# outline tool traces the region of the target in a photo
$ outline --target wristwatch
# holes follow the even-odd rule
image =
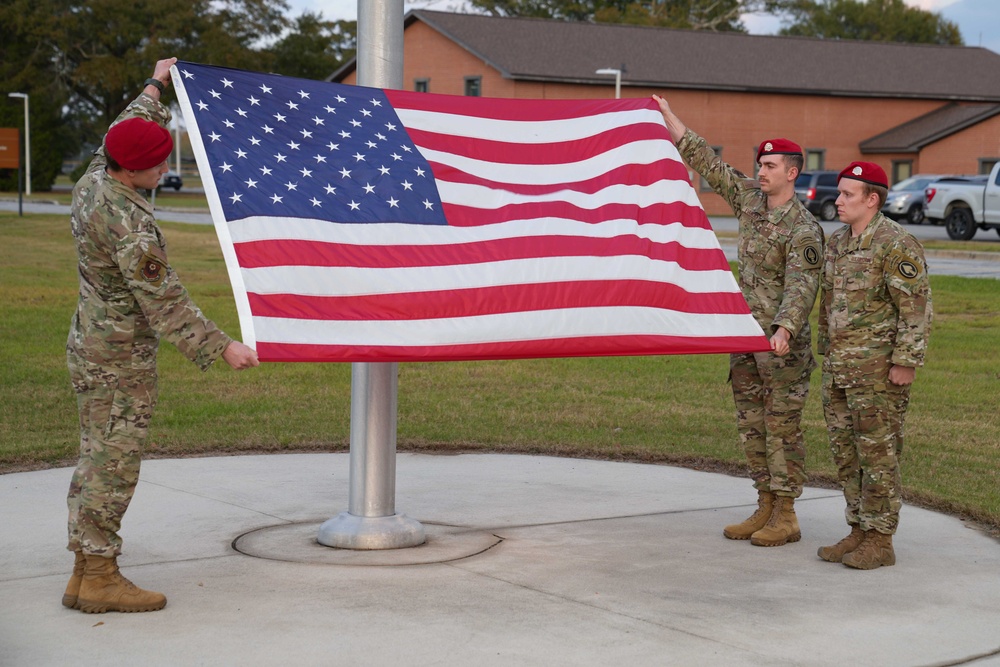
[[[144,82],[144,86],[152,85],[158,89],[162,93],[165,89],[164,83],[157,79],[153,78],[147,78]]]

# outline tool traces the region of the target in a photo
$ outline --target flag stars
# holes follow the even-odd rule
[[[390,169],[383,165],[379,167],[379,170],[382,175],[387,175],[390,173]]]
[[[298,104],[295,103],[290,100],[285,104],[289,107],[289,110],[298,110]]]
[[[192,79],[195,78],[193,73],[187,70],[182,70],[182,73],[184,77],[188,79]]]
[[[325,189],[326,193],[330,195],[335,195],[336,193],[336,189],[333,185],[327,184],[324,189]]]
[[[269,126],[265,124],[261,129],[263,129],[266,134],[272,134],[275,130]]]
[[[360,127],[362,124],[361,122],[353,118],[350,122],[352,126],[356,127]]]
[[[386,139],[386,136],[380,133],[376,133],[375,136],[378,140],[383,141],[387,140]]]
[[[197,105],[200,111],[204,111],[208,109],[208,104],[207,104],[202,101],[198,101]]]
[[[377,107],[381,106],[381,101],[375,98],[373,98],[370,102],[373,106]]]
[[[404,190],[411,191],[412,189],[412,184],[409,182],[404,180],[401,184],[403,186]]]
[[[392,153],[391,156],[395,162],[396,161],[402,160],[402,156],[396,153]]]
[[[263,84],[262,83],[259,87],[265,95],[271,93],[271,88]]]
[[[346,98],[343,97],[339,95],[338,95],[334,98],[340,103],[344,103],[346,102]]]
[[[307,130],[304,129],[300,130],[300,134],[302,134],[303,138],[307,139],[312,137],[312,133]]]
[[[373,194],[375,189],[374,186],[369,183],[365,183],[367,184],[364,187],[365,193],[368,194]]]
[[[279,122],[285,122],[287,117],[279,113],[276,113],[272,116]]]
[[[395,200],[397,199],[391,197],[388,201],[387,199],[386,202],[390,207],[391,208],[398,208],[398,200]]]
[[[271,175],[272,171],[271,169],[265,166],[261,166],[259,170],[261,171],[262,175],[266,176]]]
[[[223,121],[227,128],[231,129],[235,127],[235,123],[234,123],[228,119]]]
[[[313,122],[318,126],[324,125],[325,121],[317,116],[313,118],[312,117]]]
[[[326,157],[321,155],[316,154],[313,159],[316,160],[317,164],[326,162]]]
[[[391,131],[395,131],[396,127],[395,124],[391,123],[392,122],[387,122],[386,125],[387,130],[391,132]]]
[[[287,182],[288,183],[284,184],[288,191],[292,191],[297,190],[297,183]]]
[[[321,201],[314,197],[310,200],[313,206],[313,207],[317,207],[321,206]]]
[[[224,162],[220,167],[223,173],[226,173],[232,170],[232,165],[229,164]]]
[[[329,113],[336,114],[336,109],[328,105],[327,105],[323,108]]]
[[[419,167],[417,167],[416,169],[415,167],[415,172],[418,176],[423,177],[425,173],[423,169]]]
[[[261,140],[253,136],[252,135],[249,139],[249,140],[253,146],[257,146],[261,144]]]
[[[213,143],[220,140],[222,136],[214,132],[213,132],[208,135],[211,139]]]
[[[246,158],[247,153],[241,149],[237,149],[234,153],[237,157],[237,158],[244,159]]]
[[[249,103],[250,102],[251,106],[259,106],[260,102],[259,99],[256,98],[252,96],[248,98]]]
[[[412,152],[411,148],[407,145],[403,144],[405,145],[401,145],[401,148],[406,152]]]
[[[223,78],[221,81],[225,88],[232,88],[233,86],[233,82]]]
[[[234,193],[229,197],[231,200],[232,204],[241,203],[242,198],[242,195],[235,193]]]
[[[306,168],[301,168],[300,172],[304,178],[306,178],[311,177],[312,173],[312,171]]]
[[[216,99],[221,99],[221,93],[218,92],[213,89],[208,91],[210,95],[211,95]]]
[[[352,211],[359,210],[361,204],[352,200],[349,204],[350,207]]]
[[[372,113],[370,110],[366,109],[362,109],[361,112],[365,117],[370,117]]]
[[[369,140],[369,141],[366,142],[366,144],[370,149],[374,149],[378,147],[376,143]]]
[[[332,151],[339,150],[339,144],[336,144],[332,142],[331,142],[327,144],[328,148]]]
[[[339,134],[342,138],[347,139],[351,137],[350,133],[344,130],[340,130]]]
[[[339,171],[342,176],[342,178],[349,178],[352,172],[346,169],[347,168],[343,168]]]
[[[299,94],[301,99],[308,99],[310,96],[310,94],[304,91],[301,90],[297,92]]]
[[[298,150],[300,145],[300,144],[297,143],[293,141],[289,141],[287,145],[288,145],[291,150]]]
[[[245,182],[248,188],[256,188],[257,186],[257,181],[248,178]]]
[[[284,162],[287,160],[286,156],[282,154],[279,153],[274,156],[279,163]]]
[[[238,108],[234,111],[236,111],[236,113],[245,118],[247,117],[247,112],[243,110],[241,109],[243,108]]]
[[[357,162],[365,161],[365,157],[363,154],[357,153],[353,156],[355,158]]]
[[[282,197],[277,195],[278,194],[273,194],[271,198],[273,204],[275,204],[282,203],[283,199]]]
[[[425,199],[423,202],[424,205],[426,210],[433,210],[433,203],[428,200]]]

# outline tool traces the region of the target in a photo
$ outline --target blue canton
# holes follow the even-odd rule
[[[176,63],[195,118],[225,218],[230,221],[256,216],[311,218],[350,223],[397,222],[420,224],[446,224],[431,168],[410,139],[383,91],[376,89],[203,66],[185,62]]]

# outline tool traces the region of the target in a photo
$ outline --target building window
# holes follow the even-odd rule
[[[477,97],[481,96],[481,77],[476,76],[465,77],[464,96],[473,96]]]
[[[713,189],[709,183],[704,178],[700,178],[700,191],[704,192],[713,191]],[[712,150],[715,152],[716,156],[721,156],[723,148],[722,146],[712,146]]]
[[[429,78],[419,78],[414,80],[414,90],[417,92],[429,92]]]
[[[892,160],[892,184],[895,184],[912,176],[912,160]]]
[[[805,149],[804,162],[804,170],[813,171],[823,170],[825,167],[825,149]]]
[[[994,158],[979,158],[979,174],[983,174],[987,175],[991,173],[993,168],[998,161],[1000,161],[1000,158],[992,157]]]

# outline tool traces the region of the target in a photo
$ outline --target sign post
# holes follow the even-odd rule
[[[20,148],[19,133],[18,129],[12,128],[0,128],[0,169],[18,169],[18,208],[19,216],[23,216],[22,205],[22,196],[23,184],[20,157]]]

